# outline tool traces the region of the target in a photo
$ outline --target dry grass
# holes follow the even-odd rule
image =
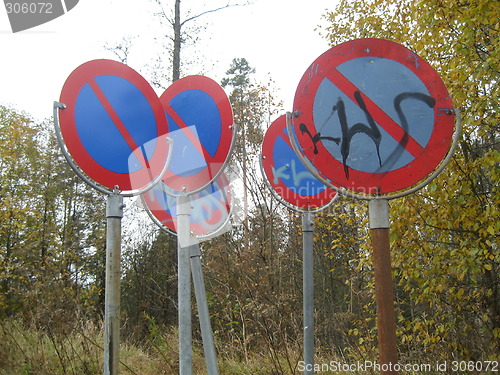
[[[102,334],[101,328],[91,324],[84,326],[67,333],[54,335],[50,331],[28,326],[16,320],[5,320],[0,323],[0,375],[102,375],[103,361]],[[134,345],[126,342],[122,342],[120,353],[122,375],[173,375],[178,373],[178,356],[177,333],[174,329],[169,332],[154,333],[142,343]],[[246,363],[242,363],[237,359],[223,356],[219,356],[219,371],[221,375],[265,375],[276,374],[271,363],[265,356],[257,354],[252,356]],[[199,375],[206,374],[204,357],[199,343],[195,343],[193,351],[193,375]]]

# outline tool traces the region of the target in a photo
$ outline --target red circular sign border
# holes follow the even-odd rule
[[[319,173],[334,186],[343,187],[354,192],[366,194],[384,194],[396,192],[412,186],[426,178],[436,167],[442,161],[450,147],[454,126],[454,117],[444,112],[439,113],[439,108],[452,109],[453,107],[449,94],[440,77],[429,64],[407,48],[397,43],[382,39],[367,38],[346,42],[331,48],[315,60],[305,72],[297,88],[294,100],[294,112],[299,114],[298,118],[292,118],[294,130],[298,141],[306,158],[317,168]],[[311,125],[313,135],[316,130],[312,117],[315,97],[310,97],[309,92],[315,92],[325,77],[327,72],[343,63],[355,58],[367,56],[387,58],[402,64],[419,77],[431,95],[437,101],[434,110],[434,128],[431,136],[427,144],[423,149],[430,149],[437,150],[439,157],[424,157],[420,160],[421,154],[405,166],[389,172],[379,173],[372,173],[349,169],[350,175],[348,180],[345,176],[343,163],[332,156],[321,142],[316,143],[318,153],[314,156],[311,140],[301,133],[299,129],[299,123],[307,123]],[[409,178],[412,182],[406,182],[404,177]],[[351,183],[362,179],[362,183]],[[319,165],[328,167],[322,169],[318,168]],[[301,97],[306,97],[301,102]]]
[[[301,209],[315,209],[323,207],[330,203],[336,194],[337,192],[325,186],[325,190],[319,194],[311,196],[304,196],[294,192],[287,187],[280,179],[277,185],[272,182],[273,176],[272,171],[272,167],[274,164],[273,153],[276,140],[282,134],[287,136],[284,130],[286,130],[286,115],[282,115],[271,123],[264,136],[261,153],[262,168],[269,183],[276,194],[291,205]],[[290,197],[286,197],[279,193],[279,191],[286,191],[290,193]],[[284,139],[293,151],[292,147],[288,140],[284,138]],[[294,200],[290,199],[292,195],[295,199]]]
[[[221,138],[216,152],[213,157],[209,154],[204,153],[205,161],[210,160],[207,164],[215,165],[217,167],[212,169],[210,175],[217,176],[222,169],[229,156],[234,135],[234,124],[232,108],[230,101],[222,87],[216,82],[210,78],[200,75],[192,75],[181,78],[168,87],[160,97],[160,101],[164,107],[176,96],[182,92],[189,90],[201,90],[210,96],[216,104],[220,114],[221,120]],[[162,180],[171,188],[178,191],[197,191],[203,187],[209,185],[212,180],[203,180],[204,176],[207,175],[207,168],[205,168],[197,174],[190,176],[180,176],[175,174],[168,170]],[[175,164],[175,159],[171,161]]]
[[[155,202],[151,202],[149,198],[149,194],[152,190],[150,192],[146,192],[143,196],[147,208],[154,217],[163,225],[168,229],[176,233],[176,225],[177,219],[166,211],[160,206]],[[232,194],[229,182],[226,175],[223,172],[217,179],[218,183],[223,183],[223,189],[225,193],[225,196],[229,197],[229,201],[224,203],[227,210],[227,215],[229,215],[231,211],[231,207]],[[203,229],[202,225],[199,223],[194,223],[190,222],[190,230],[197,236],[206,236],[211,233],[202,233]],[[202,191],[194,194],[190,197],[193,197],[202,192]]]
[[[165,140],[165,147],[159,148],[165,152],[158,153],[158,144],[153,156],[149,162],[150,168],[142,168],[138,171],[131,173],[119,173],[111,171],[103,167],[93,159],[82,144],[77,131],[75,117],[76,101],[81,90],[88,81],[89,77],[95,77],[103,75],[111,75],[118,76],[127,80],[140,90],[150,105],[156,121],[159,141],[168,136],[168,124],[160,100],[148,82],[138,73],[127,65],[111,60],[90,60],[76,68],[66,80],[61,92],[60,101],[67,107],[59,112],[59,118],[61,133],[67,148],[76,163],[85,174],[98,183],[110,189],[118,186],[121,191],[139,190],[144,188],[152,181],[150,169],[154,169],[158,176],[163,171],[168,155],[168,144]],[[143,186],[132,186],[131,181],[135,184],[139,181],[146,181]]]

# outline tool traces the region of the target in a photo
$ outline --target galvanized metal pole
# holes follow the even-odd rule
[[[191,310],[191,289],[190,254],[189,250],[190,236],[190,220],[191,204],[189,196],[185,195],[181,195],[177,197],[177,227],[178,249],[178,313],[179,335],[179,375],[192,375],[192,333]]]
[[[215,347],[209,313],[205,287],[202,270],[200,246],[197,244],[190,246],[191,264],[191,268],[194,288],[202,338],[204,350],[207,373],[209,375],[218,375],[218,367]]]
[[[381,374],[397,374],[394,368],[398,361],[397,352],[395,319],[394,298],[391,269],[390,245],[389,236],[389,212],[388,201],[385,199],[374,199],[369,201],[369,210],[370,226],[372,239],[375,281],[375,288],[377,311],[377,321],[379,352],[379,357],[381,369]]]
[[[120,269],[121,249],[121,220],[123,217],[123,197],[115,193],[108,195],[106,209],[107,226],[106,241],[106,267],[105,290],[105,313],[104,336],[104,375],[119,375],[119,370],[120,320],[120,283],[121,273]]]
[[[304,374],[307,375],[314,374],[314,284],[313,261],[313,236],[314,214],[310,212],[303,212],[302,217],[303,247],[303,302],[304,350],[304,363],[305,361]]]

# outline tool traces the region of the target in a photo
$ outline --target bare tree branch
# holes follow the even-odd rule
[[[188,18],[181,23],[181,26],[190,21],[201,17],[207,14],[211,13],[224,9],[237,6],[244,6],[249,5],[252,3],[248,2],[244,4],[231,4],[229,3],[224,6],[217,8],[205,11],[201,13],[194,16]]]
[[[114,45],[110,43],[106,43],[104,47],[107,51],[114,53],[119,60],[124,64],[127,64],[130,51],[131,47],[132,48],[135,37],[131,36],[127,36],[122,38],[122,40],[118,42]]]

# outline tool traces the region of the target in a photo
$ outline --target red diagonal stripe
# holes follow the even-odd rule
[[[279,135],[292,150],[293,148],[289,135],[284,131],[286,130],[282,130]]]
[[[163,106],[168,115],[170,116],[188,138],[194,146],[199,153],[204,157],[205,161],[209,164],[207,157],[210,155],[196,135],[195,135],[184,121],[169,104],[164,104]]]
[[[98,99],[103,106],[107,113],[110,117],[112,121],[119,131],[132,151],[136,156],[140,163],[144,165],[143,160],[147,169],[149,169],[149,163],[145,154],[138,146],[133,138],[130,134],[118,115],[97,83],[94,79],[88,81],[91,88]],[[138,157],[137,153],[141,153],[143,157]]]
[[[424,149],[418,142],[407,133],[405,132],[403,128],[388,115],[375,103],[368,97],[356,86],[348,79],[336,69],[332,69],[326,77],[337,87],[355,103],[358,104],[354,96],[354,92],[359,91],[368,110],[376,123],[379,125],[391,136],[399,143],[403,140],[406,134],[407,140],[404,147],[410,154],[416,158],[423,153]]]

